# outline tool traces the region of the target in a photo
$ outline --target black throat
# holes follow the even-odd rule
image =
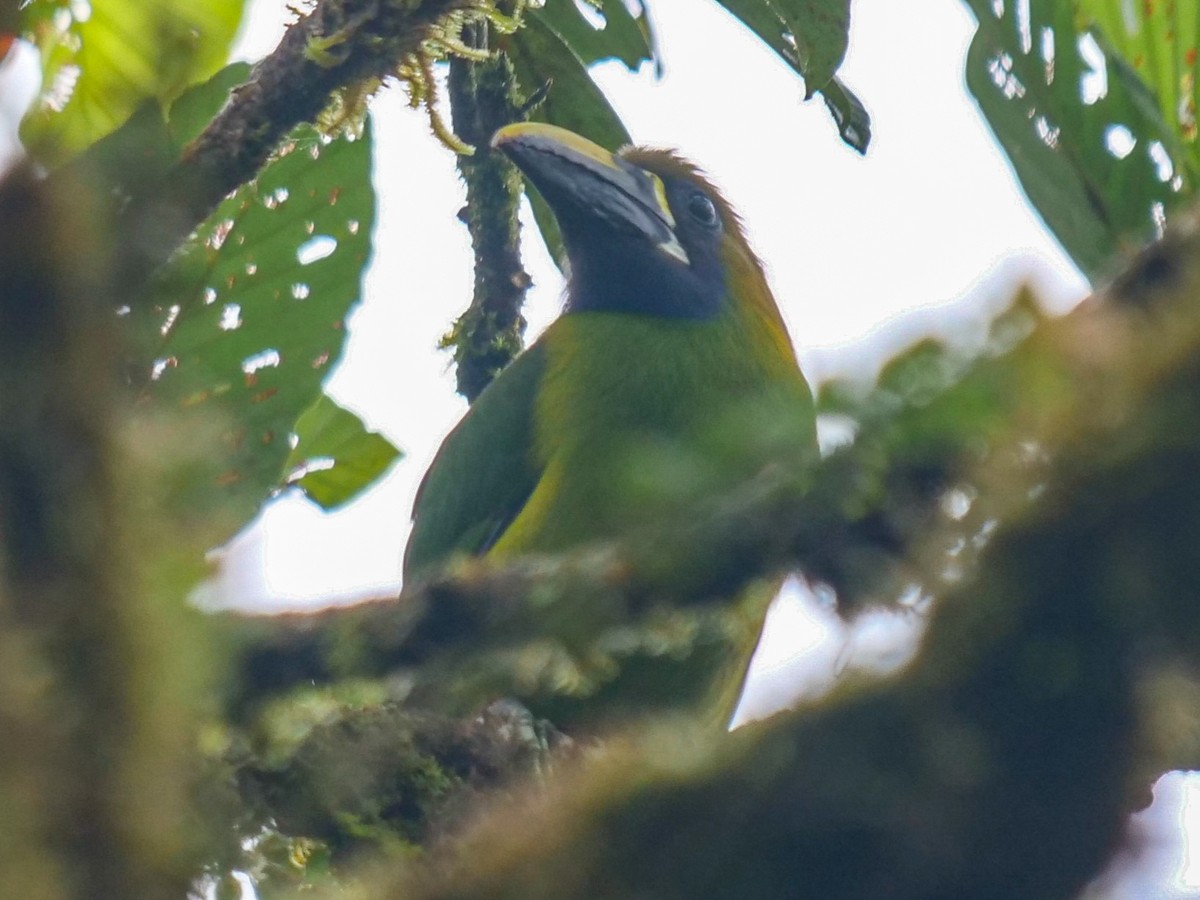
[[[633,237],[607,235],[603,241],[604,253],[593,252],[597,243],[588,240],[583,248],[567,245],[571,268],[566,313],[604,311],[698,320],[714,318],[724,308],[727,291],[724,274],[718,260],[702,253],[688,265]]]

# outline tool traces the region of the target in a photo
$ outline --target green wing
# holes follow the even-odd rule
[[[545,352],[537,343],[516,358],[480,395],[465,416],[446,438],[419,487],[413,511],[413,527],[405,553],[403,571],[406,584],[457,554],[484,554],[524,505],[541,475],[534,457],[534,404],[545,363]]]

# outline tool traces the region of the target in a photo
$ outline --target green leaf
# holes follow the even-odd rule
[[[1152,3],[1115,3],[1110,0],[1077,0],[1081,27],[1095,26],[1105,47],[1121,57],[1121,80],[1140,82],[1177,139],[1173,156],[1186,160],[1187,175],[1193,185],[1200,168],[1200,148],[1197,144],[1197,105],[1200,100],[1200,60],[1197,55],[1200,44],[1200,4],[1190,2]]]
[[[869,114],[857,96],[847,88],[840,78],[834,77],[820,92],[844,142],[861,154],[865,154],[871,138],[871,128]]]
[[[507,39],[505,48],[513,65],[515,75],[524,93],[528,95],[549,82],[551,86],[544,100],[533,112],[531,118],[561,126],[612,150],[630,142],[630,136],[617,114],[590,76],[583,61],[550,26],[538,18],[530,17],[524,27]]]
[[[223,429],[219,447],[214,448],[208,467],[180,489],[208,502],[218,498],[248,517],[269,493],[281,485],[296,419],[318,399],[322,381],[341,354],[345,340],[345,319],[360,297],[362,276],[370,254],[376,202],[371,183],[371,131],[369,122],[360,139],[325,139],[309,126],[299,127],[257,179],[226,200],[157,278],[154,302],[129,312],[146,348],[141,364],[147,372],[146,402],[188,415],[205,416]]]
[[[850,18],[850,0],[774,0],[783,21],[789,25],[801,64],[807,92],[806,99],[810,99],[817,91],[823,91],[835,75],[843,60],[848,46]]]
[[[226,101],[233,86],[242,82],[249,73],[249,65],[238,63],[225,68],[204,84],[189,88],[165,113],[158,100],[147,100],[119,128],[95,142],[64,166],[82,181],[92,184],[98,195],[108,196],[114,214],[128,203],[169,194],[168,180],[179,177],[178,165],[185,148],[213,118]]]
[[[297,443],[286,460],[287,484],[301,488],[314,501],[328,511],[347,503],[376,480],[401,453],[382,435],[367,430],[359,418],[322,392],[313,405],[300,416],[295,425]]]
[[[567,256],[565,247],[556,217],[540,193],[530,180],[523,178],[525,191],[530,203],[535,222],[551,257],[560,271],[565,271]]]
[[[506,39],[503,48],[512,62],[514,73],[526,97],[549,82],[550,87],[543,102],[533,112],[530,118],[566,128],[612,150],[629,143],[631,138],[619,117],[589,75],[583,61],[545,21],[529,16],[524,27]],[[526,192],[530,199],[537,224],[552,258],[561,266],[564,258],[561,238],[551,213],[532,186],[526,180]]]
[[[179,153],[198,136],[223,107],[233,89],[247,80],[252,67],[248,63],[240,62],[228,65],[203,84],[190,88],[171,104],[168,117],[168,127],[172,142]]]
[[[586,17],[573,0],[547,0],[544,6],[530,10],[527,15],[538,19],[557,34],[568,47],[587,65],[613,58],[620,59],[631,71],[636,71],[643,62],[656,59],[645,8],[635,17],[622,0],[591,0],[590,5],[603,21],[603,25],[596,25]]]
[[[834,76],[848,47],[849,0],[719,0],[720,4],[752,31],[785,62],[805,79],[807,100],[820,93],[836,123],[843,141],[860,153],[865,153],[871,137],[869,115],[861,102],[845,84]]]
[[[43,65],[42,95],[22,125],[22,139],[37,155],[52,161],[62,161],[117,128],[148,98],[168,102],[188,86],[208,78],[226,61],[231,43],[242,17],[244,0],[157,0],[135,4],[124,0],[92,0],[87,4],[34,0],[23,12],[23,29],[41,50]]]
[[[968,0],[980,24],[968,53],[966,79],[969,88],[1010,161],[1028,197],[1069,254],[1088,276],[1098,275],[1123,241],[1144,241],[1159,232],[1166,212],[1184,199],[1184,180],[1175,178],[1186,162],[1170,153],[1177,140],[1148,91],[1120,57],[1094,44],[1088,50],[1088,20],[1077,15],[1075,4],[1031,0],[1027,23],[1011,3],[998,15],[989,0]],[[1099,70],[1094,72],[1088,58],[1099,55]]]

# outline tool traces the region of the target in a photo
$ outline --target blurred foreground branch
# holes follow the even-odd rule
[[[483,819],[459,842],[421,867],[370,873],[355,896],[620,898],[627,897],[997,898],[1073,898],[1098,875],[1121,841],[1129,811],[1146,793],[1148,721],[1139,685],[1162,668],[1184,663],[1194,671],[1200,626],[1200,582],[1193,560],[1200,534],[1200,328],[1200,234],[1185,230],[1140,257],[1110,293],[1066,321],[1043,326],[1009,362],[1012,387],[1044,389],[1014,411],[1025,443],[1036,435],[1048,455],[1031,490],[1005,465],[975,477],[992,490],[1017,489],[968,571],[945,579],[920,656],[905,672],[884,683],[845,685],[824,701],[726,737],[665,724],[614,741],[599,759]]]
[[[1152,732],[1164,715],[1146,689],[1166,671],[1190,686],[1200,634],[1200,584],[1192,553],[1200,536],[1200,322],[1200,234],[1183,227],[1134,261],[1115,286],[1066,318],[1049,322],[1022,301],[996,323],[991,349],[918,402],[865,401],[857,440],[823,461],[809,488],[770,472],[687,523],[614,546],[497,569],[475,560],[392,601],[304,618],[223,620],[245,638],[240,699],[244,712],[289,682],[404,672],[417,700],[456,698],[460,710],[489,696],[518,695],[542,711],[581,686],[561,673],[583,671],[606,683],[579,691],[581,704],[652,663],[682,668],[703,632],[679,626],[729,611],[726,596],[765,573],[795,565],[836,585],[849,612],[917,587],[937,599],[927,639],[916,664],[886,684],[846,686],[822,703],[728,737],[709,729],[681,732],[673,719],[616,741],[545,795],[495,801],[504,807],[443,852],[453,861],[367,879],[368,895],[489,896],[737,896],[1069,898],[1098,872],[1121,839],[1127,815],[1159,770],[1195,758],[1197,742],[1165,742]],[[687,635],[676,644],[641,639],[666,621]],[[1185,712],[1167,730],[1196,734],[1195,715]],[[647,691],[633,690],[643,714],[655,706]],[[880,389],[905,392],[886,371]]]
[[[200,838],[182,828],[189,738],[175,717],[188,717],[185,686],[175,682],[168,659],[179,637],[161,628],[165,610],[146,604],[126,553],[128,532],[116,454],[120,416],[108,249],[88,212],[97,202],[85,186],[42,180],[27,168],[17,168],[0,181],[0,505],[0,806],[0,896],[30,898],[148,897],[182,896],[195,869]],[[171,703],[156,704],[158,685],[171,682]]]

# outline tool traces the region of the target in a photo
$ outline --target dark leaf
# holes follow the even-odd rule
[[[543,7],[531,10],[528,15],[541,21],[560,36],[563,41],[586,65],[613,58],[619,59],[631,70],[637,70],[643,62],[653,60],[655,55],[649,34],[647,17],[644,11],[635,17],[621,0],[598,0],[591,5],[595,16],[603,20],[603,24],[594,24],[581,10],[574,0],[548,0]]]
[[[802,65],[808,99],[828,85],[842,63],[847,49],[850,20],[850,0],[775,0],[775,5],[784,21],[789,25]]]
[[[550,87],[543,102],[533,110],[531,118],[560,126],[588,138],[609,149],[615,149],[630,142],[629,134],[604,95],[591,78],[583,61],[550,26],[532,16],[522,29],[507,39],[505,48],[512,62],[519,85],[527,96],[550,81]]]
[[[843,141],[861,154],[865,154],[871,138],[871,127],[869,114],[859,99],[845,85],[840,78],[834,77],[821,91],[822,97],[834,120]]]
[[[848,42],[849,16],[849,0],[719,0],[722,6],[741,21],[795,71],[805,79],[807,99],[821,93],[844,141],[860,153],[865,153],[870,139],[870,119],[863,104],[835,74],[844,56]]]

